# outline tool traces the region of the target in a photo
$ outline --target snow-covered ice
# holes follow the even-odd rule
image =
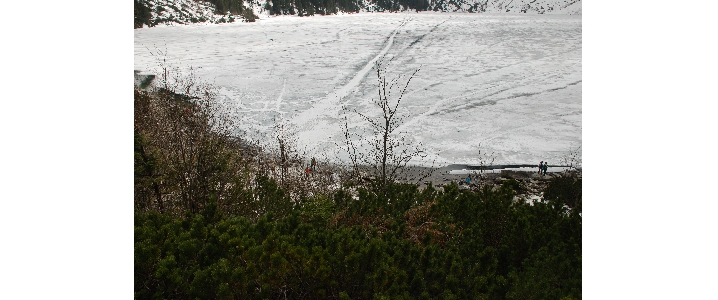
[[[475,164],[479,162],[478,153],[493,152],[496,157],[495,164],[534,164],[542,160],[559,163],[563,155],[582,144],[582,32],[581,16],[448,13],[423,12],[419,13],[368,13],[305,17],[286,16],[263,19],[253,23],[243,23],[146,28],[135,30],[134,69],[149,72],[157,66],[157,59],[149,53],[155,49],[166,50],[168,63],[184,68],[192,66],[199,77],[215,84],[224,102],[242,117],[244,129],[268,133],[276,120],[284,119],[296,131],[300,147],[315,156],[334,152],[334,143],[344,138],[339,125],[344,116],[343,107],[371,114],[379,112],[371,106],[371,99],[377,95],[377,79],[372,67],[376,61],[382,61],[389,80],[401,75],[405,78],[418,69],[402,101],[405,123],[400,128],[411,142],[421,142],[438,164]],[[349,112],[350,127],[367,127],[355,114]]]

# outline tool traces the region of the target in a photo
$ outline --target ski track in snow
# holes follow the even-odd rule
[[[506,97],[494,100],[484,100],[484,99],[494,95],[496,95],[506,91],[511,90],[510,88],[503,89],[499,91],[489,94],[483,97],[478,99],[481,102],[474,102],[472,103],[459,105],[454,107],[445,109],[435,112],[428,114],[430,116],[441,114],[453,113],[476,107],[487,105],[494,105],[500,101],[504,100],[513,99],[521,97],[527,97],[556,91],[564,89],[582,82],[581,80],[556,88],[553,88],[542,91],[530,93],[521,93]]]
[[[519,84],[512,85],[500,82],[498,85],[494,85],[467,93],[452,97],[439,100],[427,111],[410,119],[396,129],[404,133],[410,127],[414,126],[421,120],[426,120],[427,117],[445,113],[459,111],[463,108],[470,108],[487,105],[494,105],[499,101],[519,97],[536,95],[545,92],[556,91],[581,82],[580,80],[577,82],[570,83],[563,87],[550,89],[542,92],[530,93],[523,93],[495,100],[483,101],[483,99],[523,86]],[[571,50],[547,56],[542,57],[538,59],[526,59],[519,62],[472,74],[465,75],[465,77],[472,77],[482,75],[488,73],[500,71],[508,68],[538,61],[548,58],[559,56],[577,50],[572,48]],[[483,97],[479,98],[480,102],[472,104],[464,104],[439,110],[440,107],[446,106],[446,104],[458,99],[469,98],[486,91],[501,87],[505,87],[498,91],[489,93]],[[440,85],[445,82],[432,83],[430,86]]]
[[[401,55],[408,49],[412,47],[416,44],[422,41],[426,36],[431,34],[442,25],[453,18],[449,17],[449,18],[441,22],[436,25],[428,32],[418,37],[405,48],[402,51],[399,55]]]
[[[280,112],[280,110],[279,110],[282,99],[282,97],[286,89],[286,79],[284,79],[283,83],[283,87],[281,92],[276,101],[276,106],[275,111]]]
[[[310,148],[315,148],[318,140],[315,137],[312,129],[321,129],[329,135],[333,135],[341,129],[334,125],[342,108],[341,100],[356,88],[364,79],[370,70],[374,68],[375,63],[385,55],[393,45],[393,41],[399,29],[403,27],[409,20],[404,19],[397,27],[387,39],[384,47],[380,52],[364,65],[364,66],[348,83],[334,91],[313,105],[310,109],[306,110],[292,118],[291,122],[298,129],[299,140],[304,141],[316,141],[313,143],[308,143]]]

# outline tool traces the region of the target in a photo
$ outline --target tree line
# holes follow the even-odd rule
[[[288,15],[309,16],[316,14],[335,14],[339,12],[355,13],[366,7],[364,1],[356,0],[273,0],[265,2],[264,8],[272,14],[279,15]],[[429,0],[374,0],[370,2],[373,4],[377,11],[389,11],[393,12],[407,10],[425,11],[429,9],[430,5]]]
[[[296,15],[301,16],[324,15],[335,14],[339,12],[354,13],[358,12],[365,7],[364,1],[358,0],[272,0],[270,1],[265,1],[262,8],[271,14],[276,15]],[[215,8],[215,14],[222,15],[239,16],[252,23],[257,17],[250,7],[245,6],[243,0],[200,0],[212,4]],[[430,9],[430,4],[428,0],[373,0],[372,3],[377,11],[389,11],[393,12],[397,11],[408,10],[424,11]],[[134,0],[134,28],[141,28],[143,25],[152,26],[163,20],[152,20],[151,10],[158,8],[153,7],[145,0]],[[205,20],[193,19],[192,22],[200,22]]]
[[[305,16],[335,14],[340,12],[351,13],[358,12],[363,9],[380,12],[394,12],[410,10],[419,11],[434,10],[432,11],[456,10],[474,13],[480,13],[488,11],[503,12],[536,12],[540,14],[553,11],[555,6],[551,4],[542,3],[532,4],[534,2],[523,4],[514,3],[510,1],[506,3],[500,3],[485,1],[475,1],[463,4],[450,0],[371,0],[367,2],[360,0],[262,0],[254,3],[270,14],[277,15],[292,15]],[[219,18],[214,22],[234,22],[239,17],[251,23],[258,18],[254,13],[251,5],[246,7],[242,0],[194,0],[211,3],[215,8],[215,14],[223,16],[230,15],[226,18]],[[135,0],[134,14],[135,20],[135,28],[140,28],[144,25],[153,26],[158,23],[170,21],[177,21],[177,19],[152,19],[150,12],[161,7],[153,7],[145,0]],[[208,21],[203,17],[192,18],[187,22],[203,22]]]

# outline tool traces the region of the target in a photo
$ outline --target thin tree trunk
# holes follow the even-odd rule
[[[164,212],[164,210],[161,192],[159,184],[155,183],[153,178],[153,185],[159,208],[160,213]]]

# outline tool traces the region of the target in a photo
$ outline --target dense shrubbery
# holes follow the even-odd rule
[[[340,298],[347,296],[351,299],[395,298],[416,299],[450,298],[461,299],[560,299],[564,297],[581,298],[581,216],[549,202],[530,204],[513,201],[513,192],[508,186],[499,190],[459,191],[455,185],[442,192],[429,188],[421,192],[413,185],[392,185],[386,198],[371,190],[360,190],[358,199],[354,201],[346,190],[337,191],[331,198],[316,197],[301,206],[293,205],[283,193],[273,193],[264,201],[281,203],[292,209],[270,209],[255,221],[243,216],[225,214],[212,203],[199,213],[179,217],[155,212],[136,212],[135,219],[135,298],[286,298],[293,299]]]
[[[291,175],[291,162],[284,153],[280,164],[257,148],[232,136],[228,119],[212,103],[212,90],[191,79],[172,82],[164,75],[161,88],[150,91],[135,89],[135,299],[246,299],[263,298],[314,299],[436,299],[581,299],[581,180],[570,176],[554,179],[545,191],[547,201],[530,204],[515,198],[516,181],[508,180],[499,189],[461,190],[455,184],[436,189],[431,186],[420,190],[416,185],[376,182],[360,186],[345,182],[333,189],[321,189],[320,173],[299,177]]]
[[[582,179],[568,173],[567,176],[563,176],[552,179],[544,194],[544,199],[555,202],[555,203],[568,206],[570,208],[581,212],[582,208]]]

